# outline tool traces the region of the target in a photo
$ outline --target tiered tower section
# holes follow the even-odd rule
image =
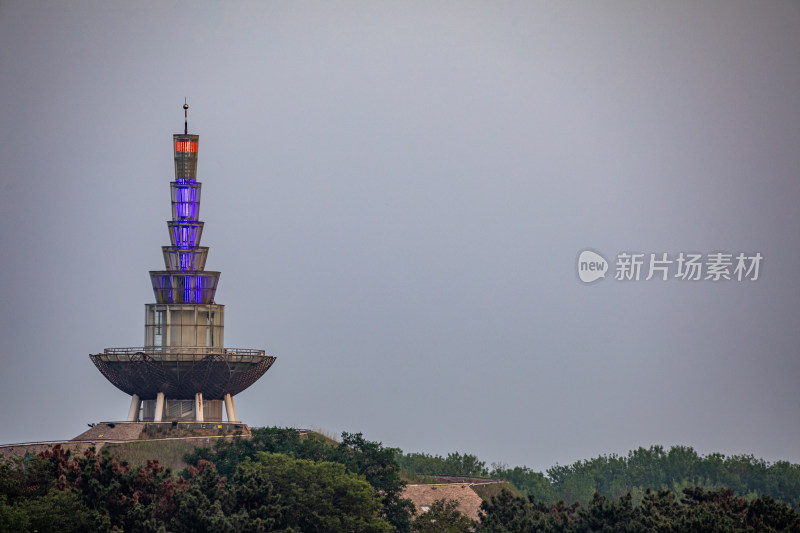
[[[263,375],[276,360],[261,350],[223,348],[224,306],[214,302],[220,272],[204,270],[209,248],[199,246],[204,223],[198,220],[202,184],[196,181],[199,136],[185,133],[173,135],[175,181],[171,182],[172,219],[168,223],[170,246],[162,246],[165,270],[149,272],[156,302],[145,306],[145,346],[134,348],[107,348],[100,354],[89,355],[103,375],[121,390],[132,396],[128,421],[221,421],[223,401],[228,421],[237,421],[232,397],[248,387]]]

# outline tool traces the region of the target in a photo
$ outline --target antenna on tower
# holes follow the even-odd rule
[[[188,110],[189,106],[186,102],[186,98],[185,97],[185,102],[183,108],[184,108],[185,118],[185,129],[184,134],[188,136]]]

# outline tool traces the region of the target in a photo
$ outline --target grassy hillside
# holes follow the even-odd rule
[[[157,460],[164,466],[170,468],[173,472],[182,470],[188,466],[183,459],[184,455],[192,451],[199,446],[209,446],[204,439],[194,439],[190,440],[145,440],[136,442],[104,445],[104,450],[108,451],[114,456],[135,466],[145,465],[147,460]]]
[[[472,485],[473,491],[479,495],[484,500],[489,500],[493,497],[499,495],[502,490],[506,490],[512,493],[514,496],[518,497],[523,496],[514,486],[507,482],[501,482],[499,483],[489,483]]]
[[[184,456],[200,447],[213,447],[218,438],[233,438],[237,435],[233,432],[222,436],[217,430],[189,430],[164,426],[158,428],[148,429],[142,432],[140,441],[124,443],[109,443],[102,447],[114,456],[135,466],[144,466],[147,460],[158,460],[161,465],[169,468],[174,472],[180,472],[188,466],[184,460]],[[339,444],[334,438],[325,432],[309,431],[300,433],[301,439],[306,439],[311,435],[325,443],[334,446]]]

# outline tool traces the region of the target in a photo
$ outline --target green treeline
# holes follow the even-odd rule
[[[148,459],[144,465],[130,465],[107,452],[72,455],[57,446],[36,456],[0,462],[0,532],[73,531],[177,532],[312,532],[417,533],[422,532],[481,533],[625,531],[634,532],[732,531],[800,531],[800,514],[791,506],[798,502],[798,466],[785,463],[768,464],[748,456],[698,456],[691,448],[675,447],[667,451],[657,447],[630,452],[627,457],[608,456],[549,469],[546,476],[523,467],[487,466],[470,454],[451,453],[446,457],[407,453],[364,439],[362,435],[343,433],[339,444],[317,435],[302,436],[292,429],[262,428],[252,430],[252,439],[218,440],[212,448],[199,448],[184,457],[189,467],[177,474]],[[504,478],[525,496],[515,496],[504,490],[482,505],[483,518],[475,524],[457,511],[457,502],[443,500],[431,505],[428,511],[415,517],[413,504],[401,496],[407,475],[419,478],[441,475]]]
[[[534,497],[514,497],[506,490],[481,506],[485,516],[476,528],[476,533],[517,533],[540,532],[580,533],[597,532],[657,533],[796,532],[800,531],[800,516],[794,509],[767,496],[761,496],[752,500],[736,497],[730,489],[707,491],[700,487],[683,489],[680,499],[670,490],[654,492],[647,489],[640,504],[634,506],[630,493],[611,501],[597,492],[585,507],[577,503],[568,505],[561,501],[550,505],[537,502]]]
[[[170,532],[348,532],[377,533],[411,530],[413,503],[400,497],[403,486],[394,458],[398,450],[365,440],[360,434],[343,434],[341,443],[332,444],[317,436],[302,438],[295,430],[266,428],[253,431],[253,439],[219,440],[213,449],[199,449],[186,457],[190,466],[177,477],[153,460],[135,468],[107,454],[96,454],[93,449],[80,456],[70,455],[57,446],[36,456],[0,464],[0,532],[48,531],[82,532],[91,531],[119,531],[143,533]]]
[[[378,515],[381,505],[371,486],[358,476],[347,473],[342,464],[291,459],[285,455],[260,452],[255,459],[242,462],[230,483],[218,473],[212,462],[201,461],[198,467],[190,468],[187,477],[175,479],[154,462],[144,468],[132,469],[106,456],[89,455],[72,462],[55,456],[55,462],[48,465],[43,461],[34,466],[38,480],[55,482],[20,487],[25,494],[0,495],[0,531],[130,531],[134,532],[255,531],[355,531],[379,533],[392,531],[391,526]],[[59,471],[63,472],[56,479],[51,476]],[[56,468],[47,475],[48,466]]]
[[[545,474],[523,467],[509,468],[500,464],[487,469],[485,463],[468,454],[450,453],[446,457],[415,453],[398,456],[398,462],[406,472],[420,476],[449,475],[454,476],[487,477],[507,481],[525,495],[533,495],[538,502],[554,503],[559,501],[589,503],[597,492],[607,498],[616,499],[630,493],[635,504],[642,500],[647,489],[654,491],[670,490],[679,496],[684,488],[699,486],[709,490],[725,488],[732,490],[735,495],[751,499],[763,495],[793,506],[800,504],[800,466],[783,461],[770,464],[751,455],[738,455],[727,457],[721,454],[699,455],[692,447],[674,446],[667,450],[659,445],[630,451],[626,456],[610,455],[549,468]]]
[[[399,531],[409,531],[413,504],[400,496],[405,484],[401,478],[395,457],[400,453],[400,449],[385,447],[379,443],[368,441],[360,434],[343,433],[341,443],[332,443],[314,434],[302,438],[296,430],[275,428],[257,428],[251,430],[251,439],[218,440],[213,448],[199,448],[186,456],[187,463],[195,465],[202,461],[214,463],[222,476],[232,476],[244,460],[257,458],[260,452],[283,454],[298,459],[333,462],[343,465],[347,471],[360,476],[372,487],[381,504],[380,516]]]
[[[429,455],[424,453],[398,454],[397,461],[404,474],[411,478],[418,476],[426,477],[443,476],[488,477],[489,473],[484,462],[480,461],[475,455],[455,453],[449,453],[446,457]]]

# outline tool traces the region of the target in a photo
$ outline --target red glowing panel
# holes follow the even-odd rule
[[[185,153],[197,153],[197,142],[193,141],[176,141],[175,145],[176,145],[175,151]]]

